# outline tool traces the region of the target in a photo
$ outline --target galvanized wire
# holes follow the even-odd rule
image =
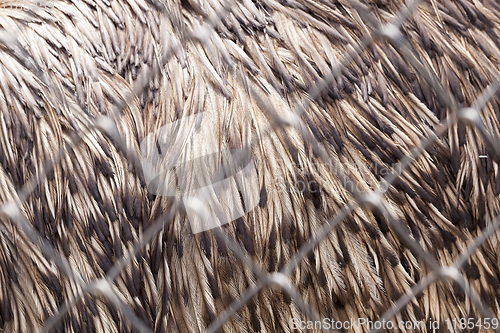
[[[433,283],[449,279],[455,282],[471,300],[485,318],[495,318],[492,312],[469,285],[459,270],[481,245],[500,228],[500,215],[482,233],[477,236],[465,252],[450,266],[443,267],[408,234],[404,227],[387,209],[382,200],[389,188],[413,162],[443,134],[458,122],[474,127],[494,153],[500,158],[500,142],[486,127],[479,113],[500,89],[500,78],[489,85],[469,108],[461,108],[453,96],[444,89],[431,70],[426,67],[400,31],[402,24],[415,13],[419,0],[411,1],[399,12],[391,23],[381,25],[364,5],[354,0],[347,0],[372,31],[347,53],[342,62],[314,84],[308,92],[308,99],[298,103],[290,119],[280,119],[268,102],[261,101],[260,105],[268,106],[267,112],[275,117],[274,127],[263,129],[261,138],[276,130],[275,126],[292,126],[304,135],[304,139],[324,161],[335,164],[310,133],[306,131],[300,117],[349,63],[376,39],[392,44],[402,57],[418,71],[434,91],[437,98],[451,110],[451,115],[432,131],[400,161],[399,167],[380,181],[378,188],[370,192],[360,193],[347,176],[338,172],[337,176],[355,199],[343,207],[323,225],[321,229],[306,242],[279,272],[267,273],[248,257],[245,250],[228,236],[221,227],[213,230],[217,238],[225,242],[227,246],[257,277],[257,281],[238,299],[233,302],[206,330],[210,333],[217,332],[242,307],[264,288],[279,288],[288,295],[302,312],[311,320],[320,320],[320,316],[306,302],[288,277],[324,238],[357,208],[362,207],[378,211],[387,220],[402,243],[424,262],[430,272],[397,301],[380,317],[379,322],[392,320],[410,302]],[[20,201],[5,203],[0,207],[1,215],[10,219],[24,234],[31,243],[35,246],[80,288],[79,293],[73,298],[66,301],[53,316],[46,321],[41,332],[48,332],[61,322],[66,314],[86,295],[104,297],[128,319],[132,327],[141,332],[152,332],[127,304],[113,287],[113,282],[142,249],[171,221],[178,208],[178,203],[174,203],[168,212],[153,222],[136,243],[108,272],[105,278],[86,282],[76,268],[69,265],[67,258],[58,254],[49,242],[45,241],[21,213],[21,206],[33,193],[34,189],[43,182],[54,166],[67,152],[62,149],[55,157],[47,161],[41,173],[25,185],[19,193]],[[139,171],[143,168],[136,153],[127,147],[125,139],[120,136],[115,123],[116,117],[148,84],[151,78],[163,69],[174,53],[177,43],[164,53],[163,63],[155,63],[153,68],[145,68],[127,98],[115,106],[111,116],[98,118],[92,123],[86,124],[85,131],[73,133],[72,142],[75,146],[81,143],[87,133],[98,130],[110,138]],[[209,43],[210,37],[234,0],[227,0],[199,30],[184,33],[185,39],[180,42]],[[201,219],[206,219],[194,202],[190,208],[199,213]],[[252,147],[259,142],[251,142]],[[372,329],[373,333],[381,329]],[[211,47],[222,47],[216,44]]]

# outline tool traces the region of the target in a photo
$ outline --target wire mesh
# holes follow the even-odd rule
[[[398,168],[386,176],[379,184],[378,189],[370,192],[360,192],[349,177],[339,172],[337,174],[344,186],[354,196],[355,201],[349,203],[328,220],[316,235],[307,241],[279,272],[267,273],[247,256],[244,249],[219,228],[213,230],[245,265],[250,268],[257,278],[257,282],[227,308],[206,330],[210,333],[216,332],[247,303],[264,288],[281,288],[307,317],[314,321],[321,321],[320,317],[302,297],[289,278],[292,273],[315,247],[347,217],[358,207],[365,207],[378,212],[385,217],[402,243],[421,259],[430,270],[407,294],[396,300],[391,308],[379,319],[378,323],[389,321],[402,311],[409,302],[431,285],[441,280],[452,280],[463,290],[485,318],[496,318],[475,290],[471,288],[459,270],[475,252],[500,226],[500,216],[476,237],[467,250],[450,266],[443,267],[414,240],[385,206],[382,199],[390,187],[415,160],[451,127],[458,123],[474,127],[494,153],[500,158],[500,141],[488,131],[479,113],[500,89],[500,78],[488,86],[470,107],[461,107],[454,97],[443,88],[437,78],[419,59],[417,54],[400,31],[402,24],[413,15],[421,0],[409,1],[390,24],[381,24],[364,5],[354,0],[348,0],[352,6],[371,30],[343,59],[339,66],[330,69],[329,73],[313,85],[309,92],[309,98],[296,104],[294,121],[279,118],[273,126],[292,126],[305,135],[304,139],[323,160],[335,163],[327,153],[320,148],[313,136],[302,130],[301,116],[310,105],[332,82],[335,76],[376,39],[390,44],[421,74],[436,93],[436,97],[452,111],[451,116],[443,121],[441,125],[428,133],[427,139],[423,140],[406,156],[401,159]],[[21,189],[18,202],[4,203],[1,207],[2,215],[12,220],[34,246],[38,247],[64,274],[79,286],[80,291],[77,297],[67,300],[55,315],[45,322],[41,332],[50,332],[78,302],[85,295],[105,297],[129,320],[129,324],[139,332],[153,332],[132,310],[113,288],[113,282],[125,268],[170,221],[179,207],[177,203],[165,214],[152,223],[139,240],[109,271],[104,279],[84,281],[77,269],[71,266],[66,258],[58,253],[35,229],[21,212],[22,204],[32,195],[35,188],[45,180],[55,164],[66,152],[61,150],[55,158],[47,161],[46,166],[39,176],[31,180]],[[74,132],[71,141],[78,146],[88,131],[100,131],[113,140],[121,151],[125,152],[137,169],[141,170],[140,158],[126,146],[126,140],[120,136],[113,116],[101,116],[93,123],[87,124],[86,132]],[[136,82],[131,93],[123,103],[115,105],[113,115],[119,114],[133,98],[141,93],[155,74],[161,71],[179,46],[174,44],[167,52],[161,64],[156,62],[154,68],[148,68]],[[227,0],[214,16],[210,17],[204,26],[196,31],[186,32],[183,42],[207,43],[234,0]],[[262,136],[269,135],[275,128],[270,127],[263,131]],[[381,326],[376,323],[370,332],[378,332]],[[199,212],[199,207],[194,203],[191,208]],[[267,113],[277,115],[270,106]],[[15,40],[9,39],[8,43],[15,44]],[[262,105],[271,105],[263,101]],[[200,213],[201,219],[206,218]],[[330,330],[320,328],[326,332]]]

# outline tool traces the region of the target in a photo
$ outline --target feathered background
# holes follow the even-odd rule
[[[377,40],[339,71],[330,85],[317,98],[308,92],[373,30],[347,1],[241,0],[230,5],[211,0],[166,1],[160,4],[137,0],[54,0],[51,5],[4,6],[0,11],[0,141],[0,201],[22,204],[22,214],[86,281],[103,278],[120,258],[141,238],[152,223],[173,207],[177,210],[150,244],[123,270],[114,283],[115,290],[141,320],[155,332],[201,332],[234,301],[256,282],[256,276],[211,230],[193,235],[187,214],[177,198],[150,194],[141,169],[134,162],[143,139],[167,124],[201,112],[208,138],[191,140],[201,128],[192,121],[184,121],[168,149],[180,164],[212,147],[219,150],[250,148],[258,180],[246,185],[259,195],[258,206],[221,229],[267,272],[282,269],[306,241],[315,236],[328,219],[354,199],[338,177],[347,175],[361,192],[377,189],[381,180],[409,151],[436,130],[451,112],[422,76],[391,44]],[[500,171],[493,153],[474,127],[454,124],[411,164],[388,190],[383,203],[416,242],[443,265],[450,265],[499,212]],[[382,213],[359,207],[314,248],[289,277],[307,303],[322,317],[343,320],[362,318],[375,320],[431,270],[402,243]],[[461,106],[469,106],[500,72],[500,6],[493,1],[446,0],[425,2],[402,24],[403,35],[418,54],[419,59]],[[34,332],[82,289],[55,266],[6,218],[0,223],[0,329],[4,332]],[[264,289],[224,325],[224,332],[291,332],[292,319],[306,317],[283,291]],[[432,285],[398,314],[395,320],[457,319],[480,316],[466,295],[447,281]],[[106,297],[85,295],[64,317],[57,329],[62,332],[130,332],[130,322]],[[461,270],[496,316],[500,315],[498,234],[493,235],[478,249]],[[381,23],[391,22],[403,5],[398,1],[365,1],[367,7]],[[499,105],[496,96],[480,114],[489,132],[499,136]],[[62,152],[53,169],[24,201],[22,186],[41,173],[45,164]],[[89,126],[103,114],[116,121],[120,142]],[[128,100],[143,74],[155,67],[161,67],[138,95]],[[221,19],[214,31],[194,40],[189,37],[219,15]],[[185,177],[210,177],[210,164],[192,170]],[[302,101],[311,102],[299,119],[293,113]],[[127,106],[117,114],[115,106],[126,102]],[[325,151],[330,159],[320,158],[318,151]],[[312,146],[307,138],[319,142]]]

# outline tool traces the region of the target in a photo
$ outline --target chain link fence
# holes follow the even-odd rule
[[[356,200],[346,205],[325,223],[319,232],[305,243],[280,272],[267,273],[248,257],[243,248],[227,236],[221,227],[212,230],[257,277],[257,282],[227,308],[206,330],[210,333],[216,332],[256,295],[265,288],[281,288],[310,320],[318,321],[322,319],[307,303],[288,277],[325,237],[358,207],[366,207],[384,216],[403,244],[411,250],[432,271],[411,288],[411,292],[403,296],[379,319],[379,323],[393,319],[414,298],[431,285],[441,280],[452,280],[462,289],[485,318],[495,318],[494,314],[469,285],[460,270],[467,261],[500,226],[500,216],[487,226],[467,250],[451,266],[443,267],[412,238],[401,224],[386,208],[382,199],[390,187],[407,168],[429,147],[450,128],[458,123],[474,127],[494,153],[500,158],[500,140],[488,131],[479,113],[500,89],[500,77],[488,86],[470,107],[463,108],[442,86],[437,78],[420,60],[400,30],[403,23],[415,13],[419,0],[408,2],[391,23],[381,24],[366,6],[354,0],[348,1],[371,30],[344,58],[338,67],[331,68],[331,72],[313,85],[308,98],[295,106],[296,122],[278,118],[275,124],[295,127],[302,133],[300,117],[314,100],[331,84],[337,74],[376,39],[392,45],[425,79],[435,92],[436,97],[452,111],[451,116],[446,119],[406,156],[400,162],[398,169],[388,175],[380,182],[377,191],[361,192],[347,176],[339,172],[337,176]],[[129,252],[110,269],[105,278],[86,282],[77,269],[69,264],[68,259],[57,253],[50,243],[39,234],[21,212],[21,205],[32,195],[34,190],[52,170],[53,166],[66,152],[62,151],[51,160],[47,161],[46,166],[40,176],[33,179],[22,188],[19,194],[20,201],[15,203],[4,203],[1,207],[1,215],[11,220],[44,255],[51,259],[64,274],[79,286],[80,292],[77,297],[67,300],[55,315],[45,322],[41,332],[50,332],[86,294],[92,297],[103,296],[127,318],[134,329],[141,332],[153,332],[121,298],[113,287],[114,281],[125,268],[166,225],[179,207],[175,203],[167,215],[162,216],[151,225]],[[127,155],[138,170],[142,170],[141,161],[126,145],[126,140],[121,137],[112,117],[101,116],[87,126],[86,131],[100,131],[114,141]],[[115,105],[113,113],[117,114],[148,85],[149,81],[172,57],[177,46],[172,46],[161,64],[156,63],[154,68],[143,70],[127,100]],[[184,42],[207,43],[210,35],[216,33],[215,28],[233,2],[227,1],[214,16],[209,18],[204,26],[196,31],[186,32]],[[305,134],[304,139],[323,160],[336,164],[318,144],[313,136]],[[80,144],[85,132],[73,133],[72,141],[76,145]],[[372,333],[378,332],[382,326],[375,323]],[[269,128],[262,133],[267,136],[274,128]],[[197,205],[192,203],[192,210],[197,211]],[[44,78],[44,72],[39,72],[40,77]],[[271,114],[275,114],[273,110],[268,110]],[[331,330],[321,329],[327,333]],[[8,41],[15,44],[14,40]]]

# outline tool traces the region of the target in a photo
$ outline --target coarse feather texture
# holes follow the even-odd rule
[[[171,140],[163,167],[167,170],[215,148],[221,152],[250,147],[258,179],[245,185],[260,198],[256,206],[243,216],[221,227],[265,271],[274,272],[282,269],[297,252],[339,210],[354,199],[340,181],[338,174],[347,175],[361,192],[377,189],[380,180],[451,113],[423,78],[392,45],[378,40],[351,61],[320,96],[311,100],[308,91],[371,31],[347,1],[273,0],[239,1],[229,7],[213,33],[205,35],[204,44],[187,38],[220,10],[221,3],[214,1],[167,1],[157,6],[140,0],[83,1],[53,1],[53,7],[7,8],[0,10],[0,32],[19,41],[5,41],[0,51],[1,143],[0,166],[1,202],[18,202],[21,186],[40,173],[47,160],[64,150],[63,157],[23,204],[21,213],[87,281],[102,277],[141,238],[149,225],[169,210],[182,195],[179,183],[177,197],[151,194],[141,170],[131,162],[145,137],[166,125],[183,119]],[[383,201],[391,214],[407,228],[410,236],[443,265],[450,265],[499,212],[500,173],[498,162],[475,128],[459,124],[452,127],[414,161],[389,190]],[[188,214],[181,207],[142,253],[125,268],[114,284],[120,296],[154,332],[200,332],[257,281],[255,276],[211,230],[193,235]],[[358,208],[321,241],[289,276],[301,295],[322,317],[346,320],[361,318],[375,320],[431,270],[403,244],[383,215],[369,209]],[[425,65],[462,106],[470,106],[499,73],[500,49],[500,8],[493,0],[425,1],[402,26],[404,35]],[[80,292],[79,287],[39,252],[6,218],[0,226],[0,328],[5,332],[35,332],[63,303]],[[264,289],[224,325],[224,332],[291,332],[293,319],[306,318],[293,301],[280,290]],[[480,317],[467,296],[447,282],[437,282],[396,315],[395,321],[439,320]],[[65,317],[57,329],[66,332],[130,332],[129,320],[104,297],[85,296]],[[498,235],[492,236],[468,261],[462,270],[496,316],[500,316]],[[168,62],[121,114],[113,114],[113,106],[122,103],[144,71],[164,61]],[[99,131],[86,129],[100,114],[113,117],[129,151]],[[214,175],[213,164],[194,165],[179,181],[187,192]],[[400,1],[364,2],[379,21],[390,22],[401,7]],[[499,105],[496,97],[481,112],[488,131],[499,136]],[[302,99],[312,102],[297,121],[292,113]],[[237,184],[231,183],[233,198],[239,200]],[[79,132],[83,140],[75,145],[71,135]],[[323,148],[331,160],[317,156]],[[280,118],[299,125],[286,127]],[[306,138],[319,142],[315,147]],[[195,123],[203,118],[202,128]]]

